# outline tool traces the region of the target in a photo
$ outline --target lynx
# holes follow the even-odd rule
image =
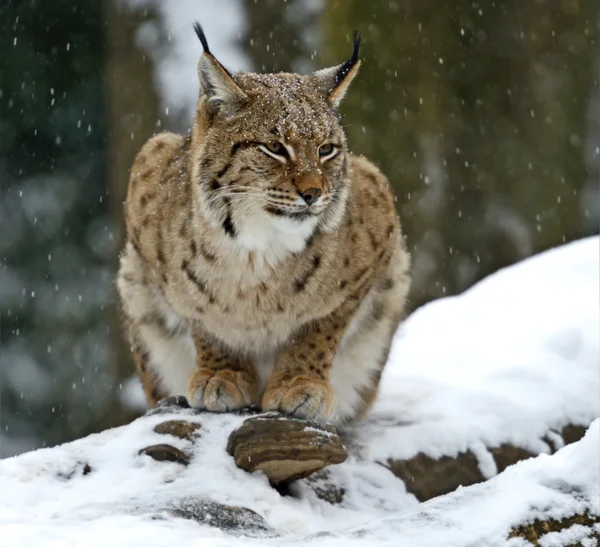
[[[359,68],[360,36],[355,31],[352,57],[342,64],[307,75],[231,73],[212,55],[200,24],[194,28],[203,48],[198,67],[200,94],[191,132],[184,136],[164,132],[153,137],[141,149],[132,165],[125,207],[127,242],[121,257],[118,283],[126,329],[144,391],[151,406],[166,395],[185,395],[192,407],[221,413],[252,405],[298,417],[344,424],[364,416],[374,400],[394,334],[402,318],[409,287],[409,262],[389,181],[371,162],[349,153],[337,108]]]

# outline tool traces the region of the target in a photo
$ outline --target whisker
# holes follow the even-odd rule
[[[263,197],[264,194],[260,192],[256,192],[240,191],[236,192],[228,191],[219,191],[217,190],[207,197],[207,201],[213,201],[227,197],[227,198],[238,197]]]
[[[305,205],[297,203],[297,197],[293,192],[274,188],[258,188],[254,186],[241,185],[223,186],[216,189],[212,190],[205,200],[210,203],[223,199],[227,199],[236,202],[241,202],[250,198],[254,202],[259,201],[262,206],[278,208],[290,213],[295,213],[305,211],[306,209]],[[313,210],[318,214],[330,204],[339,202],[340,198],[340,193],[335,190],[328,193],[321,206]]]
[[[291,193],[286,191],[273,189],[262,189],[250,186],[237,186],[225,186],[212,190],[211,193],[210,198],[214,198],[235,195],[249,195],[265,197],[264,196],[274,195],[278,197],[283,196],[288,196],[291,201],[297,198]]]
[[[255,186],[242,185],[238,184],[228,184],[230,185],[226,185],[220,186],[220,187],[213,190],[215,192],[232,189],[234,188],[239,189],[258,191],[264,191],[264,189],[260,188],[258,188]]]
[[[271,205],[289,210],[302,210],[305,208],[303,206],[292,203],[285,201],[273,199],[263,195],[259,196],[263,204],[267,205]],[[226,195],[212,196],[207,199],[208,202],[212,202],[220,198],[226,197],[233,201],[243,201],[250,197],[252,197],[247,194],[236,193],[238,194],[232,194]]]

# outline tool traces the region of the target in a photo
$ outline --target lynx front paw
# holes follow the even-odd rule
[[[264,394],[262,401],[262,410],[276,410],[300,418],[307,419],[326,420],[334,413],[336,406],[336,399],[334,391],[328,382],[303,376],[296,376],[290,380],[277,383],[277,385],[270,384]]]
[[[200,368],[192,374],[188,385],[187,398],[191,407],[198,409],[204,409],[215,412],[225,412],[249,406],[256,403],[258,398],[256,386],[250,374],[245,371],[236,371],[228,369],[223,369],[216,371],[206,368]]]

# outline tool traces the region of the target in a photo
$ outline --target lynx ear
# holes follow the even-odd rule
[[[208,103],[212,108],[228,111],[233,110],[247,100],[247,96],[235,82],[232,76],[211,53],[203,30],[200,24],[197,21],[194,25],[195,31],[203,47],[204,51],[200,59],[198,66],[198,72],[201,88],[201,93],[205,95]]]
[[[325,69],[316,72],[315,75],[323,84],[327,92],[327,100],[330,105],[337,107],[341,101],[350,85],[357,73],[360,65],[359,54],[361,42],[361,36],[355,28],[353,38],[353,52],[351,58],[340,65]]]

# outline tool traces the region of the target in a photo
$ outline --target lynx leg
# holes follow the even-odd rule
[[[154,405],[160,398],[170,395],[185,395],[189,377],[195,369],[195,349],[187,322],[176,314],[164,299],[159,289],[153,284],[137,251],[132,245],[128,244],[122,257],[118,280],[118,286],[124,315],[126,319],[127,333],[142,385],[150,404]]]
[[[225,412],[257,404],[259,399],[259,379],[251,363],[245,359],[228,355],[226,351],[197,336],[195,342],[196,350],[197,368],[191,375],[186,393],[188,401],[192,407],[217,412]]]
[[[148,402],[151,407],[155,406],[159,400],[167,396],[167,394],[161,386],[158,376],[154,373],[150,367],[150,356],[148,352],[139,345],[132,343],[132,355],[134,359],[142,387]]]
[[[408,255],[404,252],[403,245],[400,241],[383,275],[373,286],[360,305],[340,344],[332,365],[331,382],[339,401],[334,421],[340,425],[363,418],[375,400],[383,370],[388,358],[394,335],[404,315],[405,305],[410,286],[409,269],[410,263]]]
[[[347,300],[342,306],[329,315],[317,321],[301,336],[297,336],[291,344],[280,352],[273,371],[268,379],[261,406],[266,410],[277,410],[301,418],[308,419],[327,420],[334,414],[337,404],[336,395],[330,380],[333,360],[340,342],[349,323],[356,311],[356,304],[360,298]]]

